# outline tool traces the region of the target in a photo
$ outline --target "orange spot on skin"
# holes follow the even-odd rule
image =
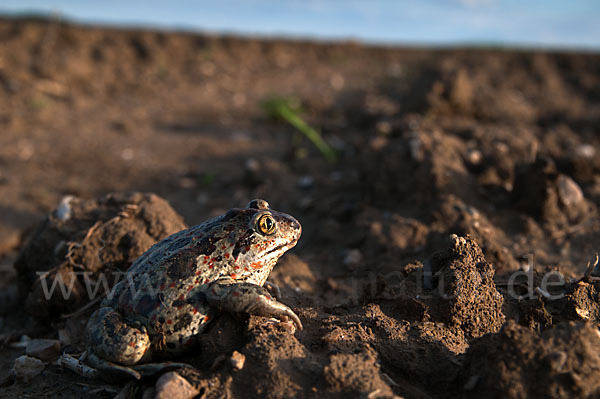
[[[208,269],[213,269],[214,265],[215,264],[210,263],[208,266]]]
[[[250,270],[246,267],[244,267],[244,271],[248,271]]]
[[[193,286],[189,286],[187,289],[187,291],[191,291],[193,288]]]
[[[169,319],[165,322],[170,325],[172,324],[172,320],[170,319]]]
[[[239,270],[239,266],[235,265],[237,266],[234,266],[235,271],[236,270]]]
[[[204,322],[208,322],[210,318],[208,317],[210,316],[205,316],[204,318]]]
[[[201,271],[199,270],[195,272],[195,275],[198,276],[201,274]]]
[[[233,279],[237,279],[237,275],[234,273],[233,273],[229,276]]]
[[[205,284],[207,284],[211,281],[208,279],[204,279],[206,280],[202,283]]]
[[[128,344],[130,347],[135,347],[135,341],[134,343],[133,341]]]
[[[226,259],[229,258],[230,254],[229,253],[226,253],[223,255]]]
[[[194,307],[192,310],[193,314],[197,314],[198,313],[198,309]]]
[[[256,269],[258,269],[262,267],[262,261],[258,261],[256,262],[252,262],[250,266]]]

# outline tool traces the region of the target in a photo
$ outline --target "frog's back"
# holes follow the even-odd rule
[[[180,264],[188,265],[195,264],[198,255],[194,245],[217,220],[213,219],[201,224],[173,234],[156,243],[139,257],[134,262],[115,287],[113,295],[105,299],[104,306],[114,306],[118,307],[118,303],[129,302],[136,293],[152,290],[156,292],[164,292],[171,282],[179,277],[175,270]]]

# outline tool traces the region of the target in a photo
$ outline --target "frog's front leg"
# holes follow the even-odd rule
[[[282,297],[281,291],[278,285],[274,283],[267,281],[266,281],[264,285],[265,288],[270,292],[272,296],[274,296],[276,300],[280,301]]]
[[[125,366],[132,366],[150,357],[150,350],[151,342],[145,328],[141,326],[135,326],[127,322],[120,313],[109,307],[102,307],[91,316],[86,327],[86,336],[88,355],[88,361],[92,366],[101,370],[125,373],[139,379],[139,373]]]
[[[266,289],[258,285],[250,283],[235,281],[231,279],[221,279],[213,283],[208,291],[206,296],[209,304],[222,310],[230,312],[243,312],[255,315],[264,316],[276,317],[282,320],[292,319],[298,330],[302,330],[302,325],[297,315],[286,305],[273,299]]]

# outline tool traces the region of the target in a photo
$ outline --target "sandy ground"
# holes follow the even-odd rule
[[[81,296],[70,302],[41,302],[34,272],[72,270],[75,265],[92,272],[123,269],[158,238],[261,197],[277,209],[294,215],[304,226],[299,245],[283,257],[271,276],[306,328],[296,333],[260,318],[225,315],[215,321],[199,349],[180,359],[197,367],[180,373],[206,398],[369,397],[443,398],[474,397],[598,397],[600,390],[599,283],[589,279],[579,281],[600,246],[600,58],[597,54],[559,53],[486,49],[409,49],[224,37],[150,31],[84,28],[55,21],[0,20],[0,334],[4,337],[0,354],[0,394],[4,397],[113,397],[125,384],[84,378],[50,363],[30,384],[9,376],[15,359],[25,352],[13,342],[25,334],[34,338],[62,338],[62,351],[75,354],[82,350],[80,331],[89,313],[69,318],[62,317],[86,303]],[[309,140],[285,122],[273,120],[261,105],[265,100],[291,96],[300,106],[299,116],[319,130],[338,155],[337,162],[328,162]],[[71,224],[59,225],[46,218],[66,195],[75,195],[80,206]],[[156,377],[126,385],[132,396],[150,395]],[[239,371],[228,362],[212,365],[218,355],[230,356],[236,350],[247,359]],[[82,244],[80,252],[54,251],[59,242]],[[130,195],[126,192],[156,193],[157,197]],[[123,235],[137,237],[123,246]]]

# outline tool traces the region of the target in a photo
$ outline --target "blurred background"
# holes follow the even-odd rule
[[[157,239],[260,197],[277,209],[294,215],[303,225],[303,236],[269,277],[283,289],[285,300],[305,321],[305,331],[285,341],[262,340],[244,337],[248,364],[236,377],[225,376],[221,385],[206,382],[217,398],[235,391],[267,397],[319,396],[330,380],[360,397],[381,397],[388,391],[407,397],[447,397],[477,383],[479,375],[470,376],[450,390],[472,337],[498,330],[506,318],[501,312],[490,324],[486,318],[503,308],[507,319],[539,332],[562,320],[600,319],[596,288],[590,284],[575,285],[583,299],[568,295],[552,309],[539,295],[524,303],[506,294],[508,277],[517,270],[558,271],[567,277],[580,278],[600,244],[600,1],[438,0],[404,1],[147,1],[4,0],[0,2],[0,345],[23,336],[56,337],[60,324],[43,324],[32,336],[30,315],[41,320],[73,312],[89,300],[81,287],[77,301],[45,300],[39,287],[38,271],[69,276],[70,271],[110,272],[125,269]],[[389,276],[406,279],[407,285],[422,293],[422,271],[456,260],[455,248],[440,255],[452,234],[469,235],[475,240],[460,254],[462,267],[452,262],[452,286],[468,290],[476,277],[488,291],[469,291],[455,315],[448,315],[446,296],[423,299],[410,293],[397,300],[388,300]],[[592,369],[566,379],[562,365],[551,375],[545,361],[523,355],[528,365],[513,370],[525,383],[564,393],[598,380],[594,362],[566,361],[565,365],[584,364]],[[73,385],[73,375],[53,366],[31,384],[10,384],[8,397],[38,397],[53,392],[75,397],[91,397],[87,379]],[[0,352],[0,390],[4,387],[21,347]],[[516,376],[491,372],[494,385],[499,374],[512,390]],[[213,359],[207,351],[203,370],[209,370]],[[129,192],[155,193],[158,197],[122,194]]]
[[[52,14],[74,21],[95,24],[147,27],[278,37],[292,37],[345,40],[352,39],[373,43],[428,45],[478,45],[543,47],[596,48],[600,45],[600,4],[593,0],[581,0],[570,2],[552,0],[544,1],[492,0],[356,1],[318,0],[281,2],[269,0],[230,0],[218,2],[172,1],[167,7],[162,1],[111,1],[99,2],[68,0],[49,1],[37,0],[5,0],[0,6],[0,12],[11,15],[26,13]]]

